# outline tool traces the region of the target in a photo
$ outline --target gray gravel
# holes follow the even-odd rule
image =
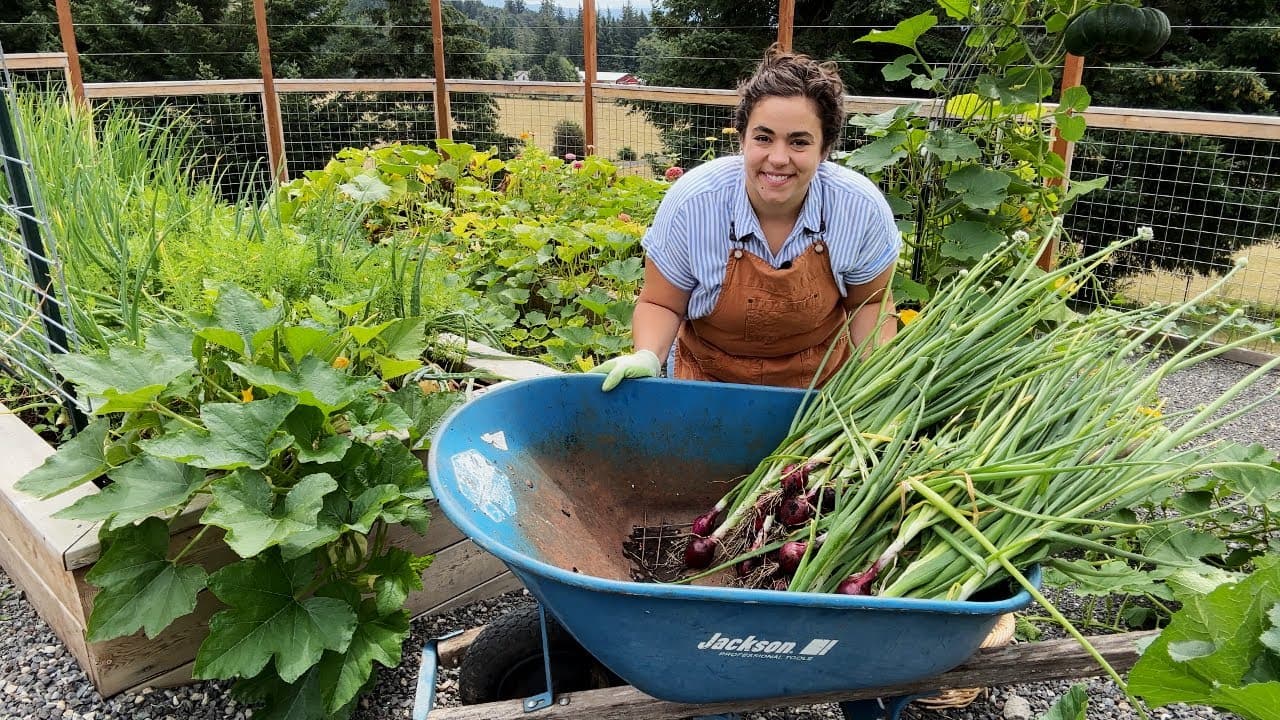
[[[229,683],[205,682],[174,689],[146,690],[102,700],[65,648],[5,574],[0,574],[0,719],[65,718],[69,720],[247,718],[252,712],[229,697]],[[523,592],[516,592],[416,621],[400,667],[382,673],[375,688],[363,698],[356,716],[359,720],[409,717],[418,669],[418,655],[424,639],[447,632],[480,626],[511,608],[533,601]],[[941,712],[911,707],[903,715],[913,720],[946,718],[960,720],[1017,720],[1028,707],[1032,719],[1045,711],[1072,683],[1063,682],[995,687],[967,708]],[[1221,392],[1256,368],[1227,361],[1212,361],[1169,379],[1162,389],[1168,411],[1192,407]],[[1261,445],[1280,452],[1280,401],[1273,399],[1249,415],[1235,420],[1217,433],[1217,437]],[[1095,678],[1085,682],[1089,697],[1088,717],[1092,720],[1131,719],[1137,715],[1111,682]],[[839,720],[840,714],[834,705],[774,709],[748,715],[745,720]],[[1176,706],[1152,711],[1152,718],[1184,720],[1236,717],[1202,708]],[[444,670],[438,688],[438,702],[443,705],[456,704],[457,671]],[[1273,373],[1246,393],[1246,399],[1257,397],[1280,382],[1280,375]],[[1059,598],[1070,614],[1072,598]]]

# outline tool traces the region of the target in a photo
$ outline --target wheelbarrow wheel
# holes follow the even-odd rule
[[[459,667],[459,696],[464,705],[525,698],[546,690],[542,641],[538,608],[534,605],[507,613],[486,627],[468,647]],[[626,684],[589,654],[559,623],[547,615],[547,636],[554,694],[610,687]]]

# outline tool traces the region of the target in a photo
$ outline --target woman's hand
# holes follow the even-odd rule
[[[657,356],[651,351],[642,349],[633,353],[613,358],[591,369],[592,373],[607,374],[602,386],[602,391],[607,392],[613,389],[624,379],[631,379],[645,377],[658,377],[661,369],[661,363]]]

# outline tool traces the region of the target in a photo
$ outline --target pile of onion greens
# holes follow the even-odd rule
[[[1167,334],[1173,322],[1219,285],[1176,307],[1073,312],[1069,298],[1123,243],[1043,272],[1029,255],[1009,270],[1008,246],[993,252],[941,290],[890,343],[855,350],[863,359],[845,364],[821,390],[809,393],[783,442],[712,509],[695,519],[684,556],[692,577],[733,570],[741,586],[796,591],[957,600],[1013,578],[1079,637],[1025,577],[1024,571],[1052,554],[1079,548],[1155,564],[1152,559],[1117,548],[1114,540],[1143,528],[1119,512],[1180,481],[1203,473],[1254,466],[1231,457],[1223,444],[1194,441],[1277,394],[1277,388],[1230,412],[1221,411],[1243,391],[1280,364],[1280,357],[1258,368],[1219,396],[1192,410],[1163,414],[1157,390],[1166,377],[1238,347],[1280,335],[1275,328],[1219,345],[1210,341],[1232,318],[1171,346]]]

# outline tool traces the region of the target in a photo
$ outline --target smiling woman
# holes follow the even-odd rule
[[[609,391],[625,378],[658,376],[665,356],[674,360],[667,374],[676,378],[800,387],[823,384],[846,360],[895,333],[889,285],[902,241],[885,198],[868,178],[826,160],[844,124],[843,86],[835,67],[773,46],[753,75],[741,85],[733,122],[742,153],[709,161],[679,178],[664,199],[642,245],[647,252],[644,284],[632,321],[635,352],[607,361],[594,370],[607,375],[602,388]]]

